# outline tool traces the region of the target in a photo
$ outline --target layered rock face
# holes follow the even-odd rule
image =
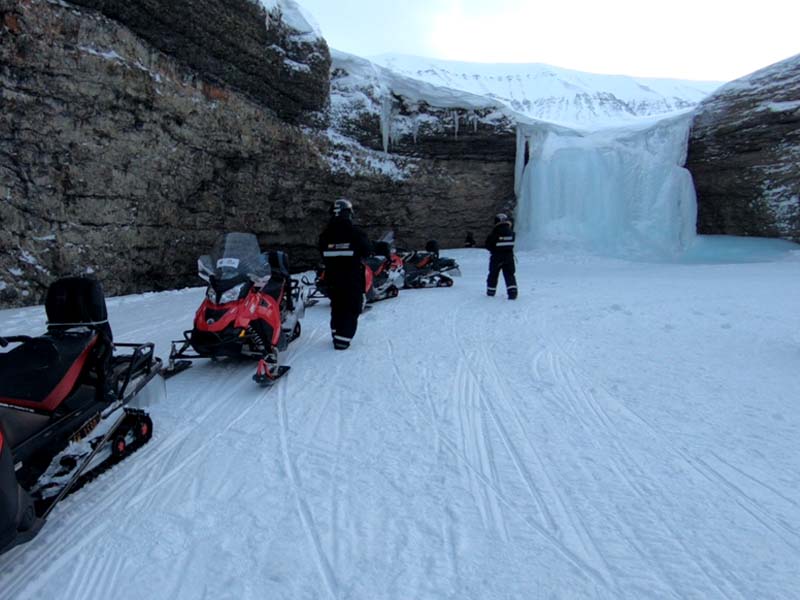
[[[470,151],[459,157],[464,143],[448,132],[402,155],[363,147],[358,141],[327,126],[330,111],[308,112],[314,94],[327,93],[328,79],[318,84],[313,94],[248,90],[237,68],[209,75],[187,66],[165,36],[139,34],[106,16],[113,7],[125,14],[141,15],[150,0],[103,1],[103,12],[48,0],[0,0],[0,216],[0,306],[36,303],[56,276],[94,271],[110,295],[197,285],[196,258],[207,251],[219,233],[236,230],[257,232],[263,246],[289,250],[294,267],[310,267],[317,261],[316,238],[325,221],[331,200],[345,195],[355,201],[359,220],[375,238],[393,227],[402,243],[415,246],[437,236],[445,247],[463,242],[465,229],[489,227],[495,206],[513,190],[513,149],[502,159]],[[381,124],[365,117],[358,139],[380,138]],[[239,19],[252,7],[243,2],[229,17]],[[258,6],[251,18],[266,29],[265,15]],[[210,18],[202,12],[179,13],[187,20]],[[207,1],[204,10],[240,4]],[[298,33],[287,26],[279,37],[290,38]],[[224,34],[243,37],[237,25]],[[153,19],[176,20],[154,11]],[[185,21],[179,31],[190,32],[192,25]]]
[[[698,233],[775,237],[800,242],[800,54],[724,86],[702,103],[694,122],[690,140],[687,167],[692,173],[698,197]]]
[[[304,111],[323,109],[327,100],[330,57],[325,41],[310,31],[293,29],[280,20],[279,8],[268,14],[256,0],[169,0],[71,0],[72,4],[94,9],[123,24],[147,42],[202,74],[205,80],[213,81],[249,94],[262,104],[271,107],[283,118],[298,119]]]

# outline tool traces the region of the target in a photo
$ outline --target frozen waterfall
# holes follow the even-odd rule
[[[682,254],[692,243],[696,235],[696,195],[690,173],[684,167],[692,115],[685,113],[659,120],[650,120],[634,126],[590,132],[571,131],[541,123],[521,124],[518,130],[517,175],[517,230],[520,249],[529,249],[546,245],[567,245],[605,254],[654,258],[674,258]]]

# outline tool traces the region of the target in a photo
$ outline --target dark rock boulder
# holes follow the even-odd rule
[[[311,31],[299,31],[281,20],[280,8],[268,13],[254,0],[93,0],[70,0],[72,4],[94,9],[124,25],[153,46],[201,73],[206,80],[247,93],[257,101],[275,110],[281,117],[295,120],[305,111],[316,111],[323,108],[328,98],[330,56],[326,42]]]
[[[724,86],[699,106],[690,138],[687,167],[693,175],[698,197],[698,233],[778,237],[800,243],[800,54]]]

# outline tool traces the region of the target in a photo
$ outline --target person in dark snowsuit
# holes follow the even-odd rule
[[[500,272],[502,271],[507,290],[508,298],[512,300],[517,298],[518,292],[515,274],[515,261],[514,250],[515,236],[512,223],[506,214],[500,213],[495,216],[495,224],[493,229],[486,239],[485,246],[491,253],[487,283],[487,295],[493,297],[496,293]]]
[[[353,224],[353,208],[350,200],[340,199],[335,201],[331,211],[332,217],[320,236],[318,245],[325,267],[325,279],[331,303],[331,331],[335,350],[343,350],[348,348],[356,332],[358,319],[364,304],[365,283],[364,260],[371,254],[371,244],[363,231]]]

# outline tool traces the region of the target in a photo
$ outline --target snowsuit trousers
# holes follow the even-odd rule
[[[490,258],[489,271],[487,279],[487,296],[494,296],[496,293],[500,272],[502,271],[509,299],[515,299],[517,296],[517,283],[515,275],[515,260],[513,252],[505,252],[503,253],[493,253]]]
[[[358,318],[361,313],[363,305],[363,290],[356,286],[338,286],[330,289],[331,311],[331,319],[330,323],[333,340],[334,348],[343,350],[348,348],[357,330]]]

